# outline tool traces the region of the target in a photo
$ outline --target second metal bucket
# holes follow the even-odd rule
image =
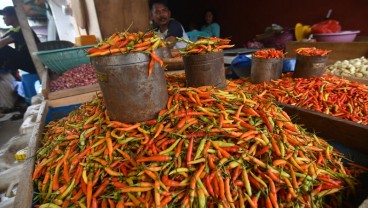
[[[296,62],[294,74],[294,77],[302,78],[321,77],[325,71],[326,63],[328,56],[304,56],[297,54],[296,58]]]
[[[256,84],[264,82],[268,82],[272,80],[278,79],[281,77],[283,65],[283,59],[279,58],[271,58],[273,59],[262,58],[252,57],[251,74],[251,79],[252,83]]]
[[[183,56],[184,67],[185,71],[187,86],[188,87],[213,86],[214,86],[220,89],[224,89],[226,87],[226,83],[224,63],[224,57],[223,52],[216,52],[214,53],[203,54],[187,55]]]
[[[148,71],[150,59],[149,55],[142,53],[132,53],[134,54],[129,54],[113,56],[97,57],[92,57],[91,61],[95,68],[99,82],[110,118],[116,120],[127,123],[140,122],[156,118],[160,110],[164,109],[166,106],[168,98],[168,94],[164,70],[160,67],[158,63],[155,63],[151,76],[148,76]]]

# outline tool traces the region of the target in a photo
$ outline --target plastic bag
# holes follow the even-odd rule
[[[283,62],[283,67],[282,72],[284,73],[289,72],[293,72],[295,69],[296,59],[285,59]]]
[[[46,17],[46,4],[45,6],[46,0],[24,0],[23,8],[25,13],[27,17]]]
[[[231,62],[230,69],[233,75],[233,78],[245,77],[249,77],[250,75],[251,62],[251,58],[250,58],[245,55],[239,55]]]
[[[339,21],[329,19],[331,20],[326,20],[312,25],[311,30],[312,34],[318,34],[329,33],[333,33],[340,32],[341,31],[341,27]]]
[[[13,108],[15,103],[17,99],[16,93],[14,91],[13,83],[15,80],[11,73],[9,72],[5,72],[5,70],[0,70],[0,108]]]

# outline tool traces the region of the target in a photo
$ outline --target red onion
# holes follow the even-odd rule
[[[50,81],[50,91],[52,92],[61,90],[66,89],[90,85],[98,83],[98,81],[96,75],[95,70],[92,64],[83,64],[78,67],[76,67],[65,72],[55,80]]]

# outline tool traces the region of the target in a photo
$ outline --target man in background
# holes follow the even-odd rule
[[[3,16],[4,23],[8,26],[12,26],[0,39],[0,106],[0,110],[4,113],[16,111],[20,111],[20,114],[13,115],[12,119],[21,119],[27,107],[24,98],[18,95],[13,83],[15,81],[21,81],[21,78],[19,74],[19,69],[20,69],[31,74],[37,74],[36,68],[35,68],[21,29],[20,24],[13,6],[9,6],[0,10],[0,14]],[[40,41],[36,34],[32,30],[37,45]],[[13,74],[11,77],[9,73]]]
[[[11,70],[13,75],[19,82],[20,78],[18,72],[18,68],[31,74],[36,73],[36,69],[34,65],[23,35],[21,29],[15,10],[14,6],[8,6],[1,10],[0,9],[0,13],[3,17],[4,23],[8,26],[13,26],[0,38],[0,70]],[[37,45],[40,41],[36,34],[32,30],[36,43]],[[9,46],[14,43],[14,46]]]
[[[183,48],[186,46],[186,43],[182,41],[179,41],[175,38],[182,38],[188,41],[188,36],[187,36],[183,27],[180,23],[171,17],[171,12],[166,1],[162,0],[151,0],[149,5],[151,13],[152,21],[153,19],[155,29],[158,31],[158,36],[170,43],[169,47],[174,49]]]

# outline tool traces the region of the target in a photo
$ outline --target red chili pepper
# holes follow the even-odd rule
[[[251,56],[258,58],[263,58],[267,59],[274,58],[284,58],[284,55],[282,50],[268,49],[261,49],[263,50],[259,50],[252,54],[254,55]]]
[[[314,47],[309,47],[311,48],[299,48],[295,50],[296,53],[300,55],[307,56],[324,56],[330,53],[331,51],[332,50],[328,50],[318,49]]]
[[[187,152],[186,161],[187,163],[191,161],[192,161],[192,154],[194,142],[194,138],[192,138],[194,137],[190,138],[190,140]],[[187,166],[191,166],[189,163]]]

